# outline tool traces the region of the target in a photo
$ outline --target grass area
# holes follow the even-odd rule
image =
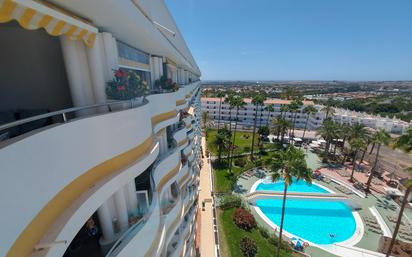
[[[253,133],[249,132],[245,132],[237,131],[236,134],[235,141],[235,145],[234,154],[238,154],[246,152],[250,152],[251,150],[252,137]],[[207,145],[208,149],[212,155],[217,155],[218,152],[216,147],[213,143],[217,133],[217,130],[213,129],[208,129],[206,133],[206,137]],[[272,144],[265,142],[264,141],[263,146],[265,149],[269,149],[274,147],[274,144]],[[258,143],[257,137],[258,139],[257,133],[255,136],[255,149],[259,148],[258,147],[257,143]]]
[[[219,235],[220,235],[221,246],[222,256],[229,257],[239,257],[243,256],[243,255],[240,249],[240,240],[245,236],[249,237],[256,241],[258,249],[256,257],[266,257],[275,256],[276,252],[276,248],[274,244],[270,243],[268,239],[264,238],[261,234],[258,229],[254,229],[249,232],[239,228],[234,224],[233,219],[233,215],[236,208],[231,208],[233,209],[221,210],[218,211],[218,223],[220,231]],[[286,252],[285,250],[281,250],[281,257],[298,256],[291,252]]]
[[[255,154],[256,159],[254,162],[250,161],[249,156],[233,158],[233,162],[232,173],[229,173],[227,166],[228,164],[224,160],[220,165],[216,161],[212,163],[214,172],[213,173],[215,185],[215,192],[222,193],[228,193],[232,192],[233,185],[236,183],[237,178],[241,173],[254,167],[263,166],[269,162],[273,157],[275,151],[267,152],[260,152],[260,151]],[[238,160],[242,158],[242,162],[239,165]],[[275,144],[271,144],[275,146]]]

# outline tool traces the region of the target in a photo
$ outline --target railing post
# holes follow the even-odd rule
[[[62,113],[63,121],[66,122],[67,122],[67,120],[66,113]]]

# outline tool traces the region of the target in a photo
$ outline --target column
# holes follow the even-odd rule
[[[103,236],[100,240],[100,245],[105,245],[110,243],[115,239],[115,235],[113,227],[112,218],[109,207],[107,201],[101,206],[100,206],[97,212],[98,214],[99,222],[101,230],[102,230]]]
[[[106,102],[106,96],[105,89],[106,85],[105,80],[105,67],[104,63],[106,60],[102,54],[103,53],[102,34],[98,33],[96,37],[95,43],[93,47],[87,49],[87,53],[88,61],[90,69],[90,76],[95,99],[95,103],[99,104]]]
[[[102,32],[101,38],[103,42],[104,53],[106,61],[105,81],[109,81],[112,80],[113,76],[113,72],[119,68],[118,65],[118,61],[117,48],[115,40],[111,34],[106,32]]]
[[[114,202],[118,221],[120,230],[123,231],[127,229],[129,225],[128,222],[128,215],[126,201],[125,196],[122,189],[119,189],[114,195]]]
[[[86,51],[86,47],[83,42],[75,40],[71,40],[65,36],[61,36],[60,39],[65,66],[71,94],[73,105],[77,107],[81,106],[85,106],[94,104],[94,97],[91,85],[91,82],[89,68]]]
[[[135,183],[134,179],[124,186],[124,192],[126,196],[127,202],[126,200],[127,204],[128,213],[131,215],[137,215],[137,207],[138,207],[137,203],[137,199]]]

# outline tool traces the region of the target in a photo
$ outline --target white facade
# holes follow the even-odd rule
[[[357,112],[334,108],[334,112],[332,119],[337,122],[351,125],[359,123],[374,129],[384,129],[391,133],[398,134],[402,134],[412,124],[398,119],[378,116]],[[258,107],[257,117],[257,125],[272,125],[271,121],[276,117],[280,116],[281,112],[281,106],[290,104],[291,101],[278,99],[270,99],[265,101],[265,107]],[[318,111],[318,113],[311,115],[308,120],[307,129],[314,130],[321,126],[327,114],[322,110],[325,106],[318,105],[314,105],[312,101],[303,101],[304,104],[296,114],[295,128],[304,128],[307,117],[303,110],[307,105],[313,105]],[[247,128],[253,126],[256,108],[251,102],[251,99],[243,99],[246,103],[245,107],[239,110],[238,121],[239,124],[244,126]],[[202,112],[207,112],[210,119],[214,120],[216,124],[219,117],[220,98],[201,98]],[[236,113],[235,108],[230,111],[229,106],[223,99],[221,106],[221,112],[220,117],[222,123],[227,123],[231,120],[234,121]],[[282,114],[284,118],[292,122],[295,113],[286,112]],[[274,112],[269,112],[265,110],[268,105],[272,105],[274,109]]]
[[[54,0],[49,2],[59,7],[43,6],[40,2],[28,0],[17,4],[3,1],[0,5],[7,4],[11,19],[20,21],[16,15],[30,9],[34,16],[25,17],[28,29],[34,29],[35,23],[43,24],[52,16],[53,31],[47,37],[59,36],[59,40],[52,42],[60,47],[62,60],[71,103],[76,109],[56,110],[56,113],[45,113],[32,119],[36,121],[49,120],[35,129],[23,130],[30,122],[22,120],[12,120],[8,123],[0,119],[0,167],[2,171],[0,182],[0,203],[2,207],[0,241],[0,256],[15,257],[45,256],[49,257],[116,256],[128,257],[143,256],[193,256],[196,225],[198,186],[198,177],[200,170],[200,71],[163,1],[119,1],[114,5],[112,1],[66,1]],[[113,77],[113,70],[124,68],[141,72],[152,85],[163,75],[167,61],[173,62],[172,80],[180,85],[179,90],[146,95],[142,98],[114,103],[106,97],[106,85]],[[123,55],[123,44],[139,57]],[[0,118],[8,115],[9,110],[0,110]],[[32,81],[27,81],[27,87],[37,87]],[[24,28],[14,26],[13,30],[20,33]],[[85,33],[77,27],[89,29]]]

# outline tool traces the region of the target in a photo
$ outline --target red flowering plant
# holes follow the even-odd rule
[[[109,99],[118,100],[128,100],[139,97],[144,96],[148,89],[147,82],[141,79],[139,75],[132,71],[126,70],[124,69],[114,70],[114,76],[113,80],[107,83],[106,91],[106,95],[107,95]]]

